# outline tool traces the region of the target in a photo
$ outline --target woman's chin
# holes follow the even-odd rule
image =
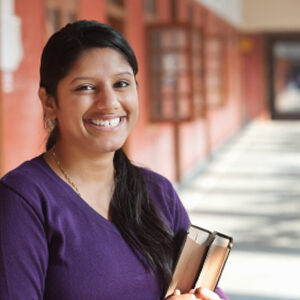
[[[122,148],[124,144],[125,143],[114,143],[112,144],[100,145],[94,149],[96,153],[100,154],[104,154],[113,153]]]

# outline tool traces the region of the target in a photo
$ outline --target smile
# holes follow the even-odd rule
[[[119,117],[116,118],[107,120],[97,119],[89,119],[89,122],[92,124],[100,127],[111,128],[118,126],[121,120],[121,118]]]

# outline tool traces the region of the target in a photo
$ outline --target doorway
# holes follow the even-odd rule
[[[274,35],[269,40],[269,51],[268,55],[269,59],[270,102],[271,114],[272,119],[300,119],[300,34],[295,34],[291,35]]]

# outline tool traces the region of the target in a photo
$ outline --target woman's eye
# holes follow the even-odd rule
[[[95,89],[94,86],[88,85],[81,85],[83,86],[78,86],[80,87],[76,88],[76,91],[90,91]]]
[[[114,86],[116,88],[121,88],[129,86],[129,83],[126,81],[119,81],[115,83]]]

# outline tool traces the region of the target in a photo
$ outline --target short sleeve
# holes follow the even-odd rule
[[[43,298],[44,285],[48,262],[48,250],[45,230],[42,219],[31,205],[20,195],[2,182],[0,182],[0,299],[7,300],[12,299],[17,300],[30,299],[34,300]]]

